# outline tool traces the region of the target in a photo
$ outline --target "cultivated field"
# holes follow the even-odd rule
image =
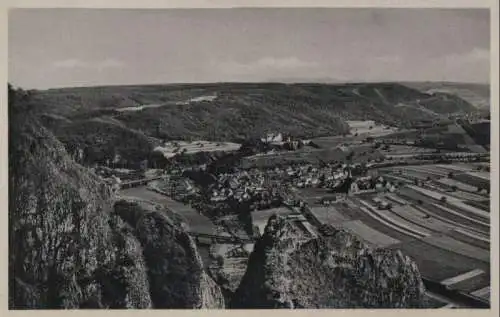
[[[155,148],[153,151],[160,152],[167,158],[171,158],[177,155],[182,154],[193,154],[201,152],[210,152],[221,151],[225,152],[236,151],[242,146],[240,144],[228,142],[213,142],[201,140],[192,142],[182,141],[173,141],[167,142],[163,145]]]
[[[355,135],[362,135],[366,137],[370,136],[375,137],[381,136],[393,133],[397,130],[395,128],[384,125],[377,124],[375,121],[371,120],[361,121],[352,120],[350,121],[346,121],[349,126],[350,134]]]
[[[435,152],[435,150],[430,148],[417,147],[413,146],[401,145],[390,145],[390,148],[387,150],[383,150],[382,148],[381,152],[385,155],[412,155],[426,153],[430,153]]]
[[[352,152],[352,160],[359,162],[366,162],[370,160],[384,159],[384,155],[377,150],[371,149],[371,146],[362,145],[358,146],[352,146],[345,148],[330,148],[318,149],[304,148],[294,151],[288,151],[266,154],[259,154],[243,158],[241,163],[243,168],[264,168],[297,163],[305,163],[318,164],[321,162],[330,162],[335,161],[339,162],[345,160]]]
[[[336,227],[349,220],[349,218],[342,215],[333,205],[328,207],[314,207],[310,208],[311,213],[313,214],[315,218],[319,220],[323,224],[327,224],[332,225]]]
[[[319,219],[324,219],[325,223],[331,223],[339,227],[348,227],[359,236],[365,239],[372,239],[375,244],[388,246],[392,248],[399,248],[412,257],[417,263],[423,274],[429,278],[438,281],[458,275],[476,268],[479,268],[488,272],[489,264],[489,251],[453,238],[456,233],[450,234],[443,234],[443,229],[451,229],[453,225],[432,218],[428,219],[423,218],[424,214],[415,209],[398,206],[392,211],[378,211],[388,221],[383,223],[370,213],[366,213],[355,205],[339,203],[332,207],[321,209],[315,208],[311,209]],[[401,228],[409,228],[426,234],[421,239],[405,234],[403,230],[395,230],[389,225],[397,224]],[[486,278],[478,286],[483,287],[490,283]],[[458,284],[459,290],[461,284]],[[359,220],[354,222],[351,220]]]
[[[352,221],[343,222],[340,227],[354,233],[355,234],[363,239],[367,243],[372,245],[376,247],[387,247],[391,245],[399,243],[400,241],[371,228],[360,220],[356,220]]]
[[[476,293],[487,298],[488,294],[487,288],[490,284],[490,240],[489,200],[486,194],[477,193],[474,186],[467,183],[473,176],[477,181],[488,181],[488,173],[484,174],[475,171],[477,164],[457,164],[444,165],[426,165],[383,168],[378,171],[379,175],[402,184],[395,193],[366,193],[350,196],[347,201],[337,203],[328,207],[311,207],[311,212],[321,222],[348,229],[363,239],[369,241],[375,246],[384,246],[394,249],[400,249],[415,260],[424,278],[447,286],[451,289],[466,293]],[[393,208],[383,210],[378,208],[374,198],[391,203]],[[467,179],[448,178],[450,171],[455,175],[467,175]],[[422,183],[417,186],[413,183],[418,178]]]

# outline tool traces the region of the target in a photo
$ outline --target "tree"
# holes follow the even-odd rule
[[[260,236],[260,231],[259,227],[255,225],[254,227],[253,225],[253,237],[255,238],[259,238]]]
[[[221,267],[224,265],[224,258],[223,256],[219,254],[219,255],[216,256],[215,259],[218,266]]]
[[[352,151],[346,156],[346,160],[349,161],[351,161],[353,159],[354,155],[354,151]]]

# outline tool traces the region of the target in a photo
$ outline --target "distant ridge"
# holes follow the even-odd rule
[[[206,82],[198,82],[146,83],[113,84],[91,85],[69,86],[63,86],[47,88],[31,88],[12,85],[19,88],[36,91],[46,91],[44,92],[72,89],[97,88],[128,87],[172,87],[195,86],[238,84],[326,84],[328,85],[335,84],[399,84],[413,86],[420,86],[424,85],[435,86],[437,85],[478,87],[489,90],[490,83],[466,82],[436,81],[409,81],[404,80],[400,81],[395,80],[379,81],[353,80],[344,80],[327,77],[311,78],[291,77],[289,78],[270,78],[264,81],[228,81]]]
[[[146,152],[151,141],[172,140],[193,140],[228,141],[240,143],[250,139],[260,139],[263,133],[278,132],[300,138],[308,139],[323,136],[349,134],[348,120],[371,120],[387,126],[407,128],[437,120],[448,119],[449,114],[476,112],[477,106],[457,94],[445,92],[429,93],[423,84],[420,88],[398,83],[352,83],[332,84],[310,83],[227,83],[109,86],[52,89],[32,92],[36,105],[34,110],[46,119],[52,132],[70,148],[84,148],[90,144],[98,144],[99,148],[96,157],[119,150],[120,154],[129,153],[128,146],[131,142],[121,142],[125,135],[131,136]],[[132,150],[129,159],[143,155]],[[105,140],[100,137],[102,131],[110,131]],[[112,146],[113,142],[120,145],[118,149]],[[120,111],[123,109],[134,109],[134,111]]]

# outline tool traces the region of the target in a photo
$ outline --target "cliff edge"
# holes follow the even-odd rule
[[[305,240],[300,232],[283,217],[274,216],[269,219],[264,234],[256,244],[254,250],[250,256],[247,270],[231,302],[231,308],[415,308],[422,307],[425,289],[416,264],[408,257],[397,251],[381,249],[371,249],[355,236],[347,231],[330,228],[329,234],[316,238]]]
[[[71,159],[62,145],[28,110],[35,105],[30,104],[29,94],[13,90],[9,86],[9,309],[136,308],[224,308],[224,302],[219,288],[205,273],[195,245],[179,224],[174,222],[160,209],[153,212],[132,206],[136,213],[135,223],[131,223],[122,204],[116,203],[115,193],[94,174]]]

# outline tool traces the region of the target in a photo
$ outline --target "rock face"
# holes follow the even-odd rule
[[[9,272],[10,302],[12,308],[30,308],[129,307],[146,308],[151,306],[148,282],[146,278],[144,262],[141,257],[142,252],[136,240],[121,229],[124,223],[111,214],[113,201],[110,189],[95,176],[71,160],[60,143],[35,119],[28,116],[22,118],[11,117],[9,160],[9,228],[10,250]],[[115,226],[109,226],[114,219]]]
[[[12,103],[19,101],[9,87],[9,305],[10,309],[68,308],[216,308],[224,306],[220,290],[204,272],[195,245],[179,224],[158,212],[143,212],[140,208],[132,219],[123,212],[123,205],[115,204],[114,194],[98,177],[73,161],[66,152],[62,144],[23,108],[16,108]]]
[[[115,209],[131,225],[135,228],[136,235],[142,246],[145,261],[147,265],[150,284],[151,297],[155,308],[225,308],[223,296],[220,289],[210,277],[204,272],[201,258],[191,237],[160,208],[154,210],[144,202],[130,202],[125,200],[117,202]]]
[[[250,256],[248,267],[240,285],[231,302],[231,308],[417,308],[423,305],[424,286],[416,264],[401,252],[381,249],[371,249],[349,232],[330,228],[328,235],[304,241],[301,233],[284,218],[273,216],[269,220],[264,234],[256,244],[253,252]]]

